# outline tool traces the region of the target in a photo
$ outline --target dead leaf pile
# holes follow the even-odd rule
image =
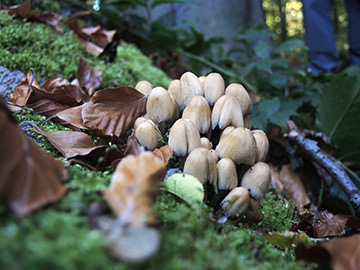
[[[62,16],[58,14],[52,12],[48,13],[40,13],[37,11],[31,11],[31,1],[29,0],[25,0],[23,4],[17,5],[9,8],[8,10],[8,14],[19,18],[26,22],[39,22],[55,27],[60,24],[61,20],[62,20]]]
[[[0,130],[1,134],[0,147],[0,194],[7,202],[16,214],[23,216],[47,204],[58,200],[65,194],[65,188],[61,185],[61,181],[66,178],[66,171],[62,163],[48,155],[26,136],[17,125],[10,112],[7,108],[4,101],[0,99]]]

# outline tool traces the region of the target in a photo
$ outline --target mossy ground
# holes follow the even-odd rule
[[[99,231],[91,230],[86,212],[89,205],[93,202],[102,199],[101,191],[107,188],[112,174],[111,170],[93,171],[77,165],[67,167],[68,176],[64,184],[68,189],[66,195],[58,202],[43,208],[24,218],[14,216],[4,202],[0,200],[0,269],[42,269],[63,270],[80,269],[84,270],[97,269],[167,269],[171,270],[185,269],[302,269],[315,266],[294,262],[294,255],[292,251],[281,251],[270,244],[259,235],[255,234],[252,229],[246,228],[241,224],[234,225],[218,225],[210,220],[210,209],[204,208],[200,214],[171,195],[164,192],[160,194],[154,207],[162,240],[160,251],[150,260],[141,264],[129,264],[117,261],[111,258],[106,248],[108,243]],[[133,85],[139,80],[147,79],[155,85],[167,85],[168,79],[163,73],[152,66],[149,60],[140,53],[134,46],[118,47],[118,54],[115,62],[110,64],[86,54],[76,39],[71,33],[66,32],[61,35],[49,27],[37,24],[24,24],[6,15],[0,14],[0,64],[10,69],[18,68],[24,72],[33,67],[36,72],[45,79],[54,76],[68,77],[75,74],[79,57],[84,57],[97,69],[104,71],[104,86],[111,86],[111,78],[122,84]],[[265,218],[257,227],[265,231],[285,231],[294,220],[293,208],[276,195],[269,193],[264,200],[263,210]],[[19,122],[29,120],[40,125],[46,118],[34,114],[31,110],[25,109],[15,114]],[[61,156],[42,135],[29,134],[47,151],[54,156]],[[48,122],[42,127],[46,131],[64,129],[61,126]]]

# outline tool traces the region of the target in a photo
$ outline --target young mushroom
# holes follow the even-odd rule
[[[226,89],[225,90],[225,95],[230,95],[235,97],[241,106],[243,115],[247,115],[251,114],[253,109],[251,99],[248,93],[244,87],[240,84],[236,83],[231,83],[233,84],[228,85]]]
[[[232,160],[228,158],[221,158],[216,165],[217,169],[218,179],[218,189],[221,190],[231,190],[237,187],[238,181],[236,167],[235,163]]]
[[[216,148],[217,153],[218,153],[220,158],[226,157],[231,159],[237,164],[241,164],[252,165],[255,163],[256,153],[256,143],[254,138],[250,130],[245,128],[239,127],[241,128],[235,128],[225,135],[221,136],[219,143]]]
[[[191,72],[186,72],[180,77],[180,81],[181,91],[183,94],[187,96],[184,105],[188,105],[187,104],[190,100],[192,96],[201,95],[202,97],[204,93],[202,85],[199,79],[196,75]]]
[[[256,142],[257,149],[256,158],[256,162],[266,161],[265,160],[268,153],[269,147],[269,142],[267,137],[264,131],[257,129],[258,130],[253,130],[252,132]]]
[[[203,147],[210,150],[211,148],[212,150],[212,144],[209,139],[205,137],[201,137],[200,139],[201,143],[201,147]]]
[[[241,182],[241,186],[249,190],[250,196],[258,200],[263,198],[265,195],[270,185],[271,181],[271,170],[269,165],[263,162],[258,162],[247,171],[244,175]]]
[[[171,81],[168,87],[168,92],[173,98],[177,104],[179,108],[183,106],[184,102],[184,96],[182,92],[181,93],[180,80],[176,79]]]
[[[207,75],[203,83],[204,95],[209,104],[210,105],[214,105],[219,98],[224,95],[225,85],[224,79],[222,77],[219,73],[209,73],[211,74]]]
[[[135,89],[145,95],[149,93],[153,88],[152,84],[149,82],[145,80],[141,81],[140,81],[136,84]]]
[[[162,137],[161,133],[154,122],[149,119],[147,119],[141,123],[136,126],[134,133],[135,137],[138,139],[139,143],[147,149],[152,151],[153,150],[159,146],[159,141]]]
[[[235,188],[225,197],[221,203],[221,207],[223,208],[226,215],[231,217],[235,217],[244,213],[247,209],[248,208],[250,199],[248,190],[242,187],[238,187],[236,188]]]
[[[203,134],[207,133],[210,128],[211,120],[211,112],[210,107],[206,100],[203,96],[193,96],[190,101],[183,111],[182,118],[191,120],[195,125],[201,134]]]
[[[184,173],[189,174],[195,177],[204,185],[208,180],[210,184],[214,185],[215,189],[217,185],[217,176],[216,163],[213,156],[206,148],[199,147],[191,151],[185,162],[184,169]]]
[[[173,125],[170,130],[168,143],[171,148],[176,156],[185,156],[189,154],[194,148],[200,147],[201,143],[200,136],[199,132],[194,124],[190,120],[186,119],[178,119]]]
[[[146,109],[148,117],[156,123],[158,123],[172,119],[173,116],[175,112],[175,105],[173,100],[169,93],[164,88],[160,87],[155,87],[157,88],[152,89],[148,97],[148,99],[146,105]]]
[[[222,130],[226,127],[230,125],[237,127],[242,127],[244,126],[242,110],[240,105],[234,97],[229,95],[222,95],[216,102],[213,108],[212,113],[212,130],[217,126]]]

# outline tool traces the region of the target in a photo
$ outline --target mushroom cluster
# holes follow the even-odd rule
[[[252,112],[252,104],[249,94],[241,84],[233,83],[225,87],[225,81],[219,73],[213,73],[199,77],[190,72],[186,72],[177,80],[173,80],[169,85],[168,90],[161,87],[153,87],[149,82],[143,81],[134,86],[139,91],[149,96],[146,107],[146,115],[138,118],[134,125],[134,134],[142,145],[149,150],[157,148],[165,131],[170,128],[168,143],[173,151],[174,155],[182,157],[185,161],[183,171],[195,177],[204,185],[213,185],[214,194],[224,194],[220,204],[226,216],[233,217],[245,214],[246,218],[253,221],[259,221],[263,218],[259,210],[263,198],[269,187],[271,180],[271,170],[269,165],[264,162],[269,148],[269,141],[264,131],[256,129],[251,131],[250,116]],[[219,142],[213,146],[213,141]],[[182,118],[178,117],[182,111]],[[219,137],[214,140],[215,134]]]

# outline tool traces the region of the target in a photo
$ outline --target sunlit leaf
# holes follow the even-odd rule
[[[153,149],[153,154],[159,158],[160,158],[166,165],[171,157],[172,157],[173,153],[173,152],[170,146],[168,145],[164,145],[166,146],[163,146],[154,150]]]
[[[136,226],[155,222],[155,217],[152,211],[152,207],[155,202],[159,187],[159,183],[164,177],[166,173],[166,167],[164,163],[150,152],[144,152],[136,156],[130,155],[122,159],[120,163],[117,166],[111,180],[110,188],[105,191],[105,197],[109,205],[122,224],[128,224]]]
[[[270,243],[279,248],[283,250],[290,249],[294,249],[300,242],[305,243],[311,243],[309,236],[304,233],[297,233],[286,231],[284,232],[273,232],[269,234],[268,234],[261,236],[270,242]]]

